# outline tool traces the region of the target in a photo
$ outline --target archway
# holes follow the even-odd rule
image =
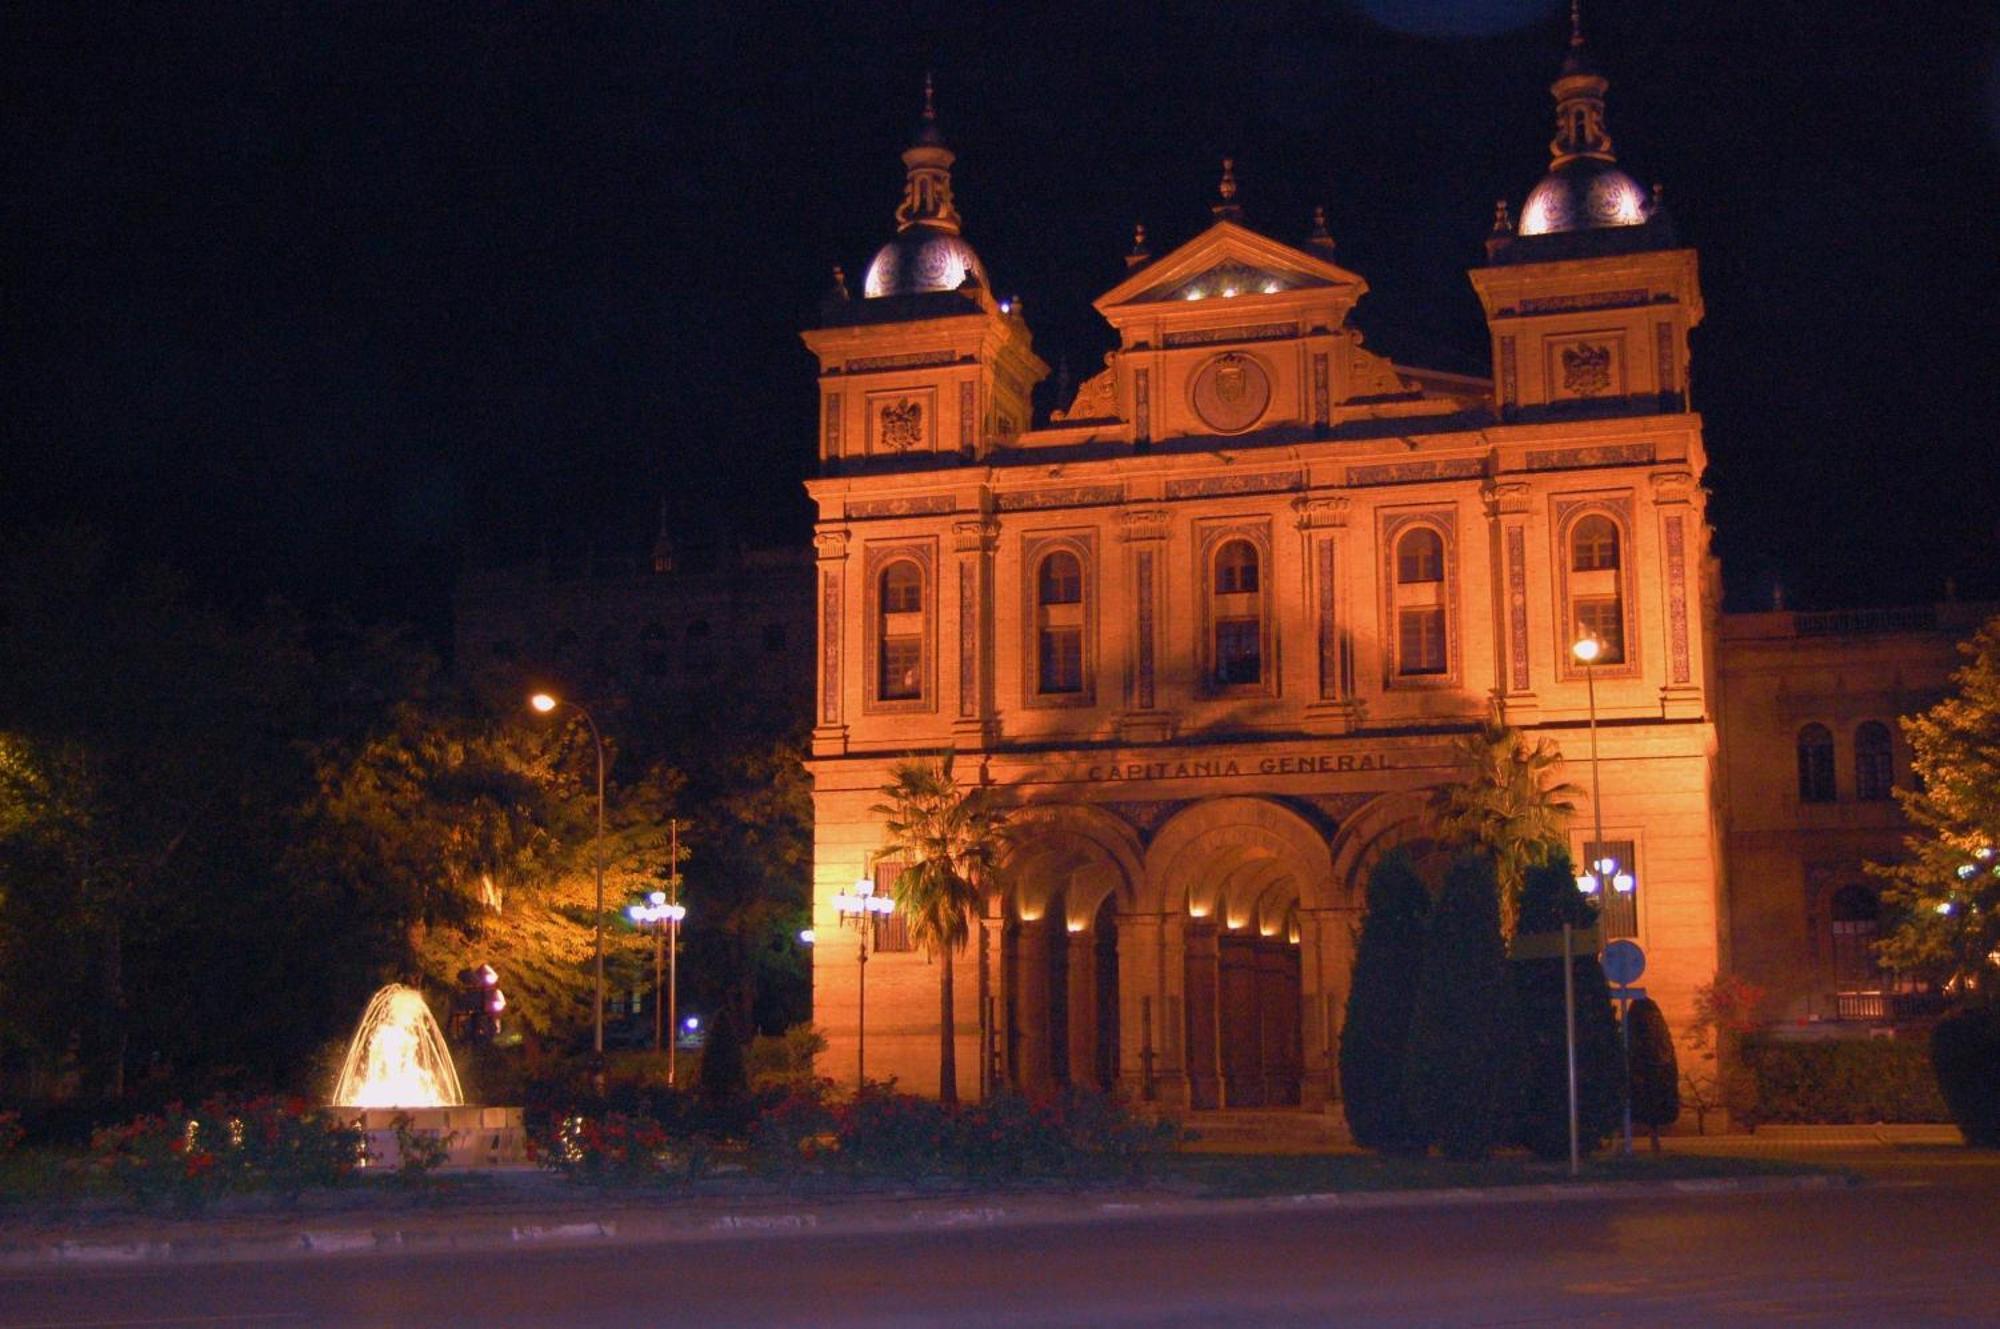
[[[1189,808],[1163,828],[1148,854],[1149,881],[1156,884],[1166,908],[1176,914],[1183,942],[1179,975],[1188,1102],[1194,1109],[1299,1105],[1307,1090],[1306,1036],[1309,1023],[1317,1026],[1329,955],[1323,928],[1302,929],[1301,913],[1324,907],[1331,864],[1324,839],[1297,814],[1265,799],[1218,799]]]
[[[1075,1084],[1112,1089],[1119,1071],[1119,913],[1130,905],[1140,868],[1136,841],[1125,824],[1092,808],[1065,806],[1028,808],[1016,818],[1015,849],[1004,868],[1010,891],[1002,904],[1001,952],[1000,1059],[1007,1082],[1031,1093]]]

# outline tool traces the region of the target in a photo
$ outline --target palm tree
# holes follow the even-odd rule
[[[888,888],[912,938],[940,965],[940,1100],[948,1105],[957,1102],[954,1026],[954,955],[967,945],[972,923],[1005,845],[1007,816],[984,787],[961,789],[953,774],[954,752],[937,759],[909,759],[892,766],[890,782],[880,789],[886,801],[870,809],[885,819],[885,854],[900,859],[905,866]]]
[[[1477,732],[1464,736],[1453,747],[1462,778],[1433,789],[1429,809],[1439,838],[1449,847],[1477,849],[1493,858],[1500,892],[1503,933],[1512,939],[1526,870],[1547,862],[1552,853],[1565,850],[1568,821],[1575,815],[1580,787],[1559,779],[1563,760],[1559,747],[1547,736],[1533,742],[1505,723],[1496,707]]]

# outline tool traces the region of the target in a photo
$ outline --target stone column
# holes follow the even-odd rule
[[[1498,589],[1495,597],[1494,668],[1506,720],[1517,727],[1533,724],[1539,712],[1539,699],[1532,685],[1529,573],[1527,563],[1529,545],[1528,528],[1533,490],[1524,482],[1494,480],[1484,488],[1489,525],[1489,557],[1492,584]]]
[[[955,680],[956,708],[953,724],[954,737],[963,744],[982,747],[991,736],[993,711],[992,622],[993,551],[997,540],[998,523],[988,516],[953,522],[956,573],[957,623],[956,648],[947,657]]]
[[[1016,933],[1015,960],[1016,995],[1014,1005],[1018,1053],[1017,1072],[1020,1088],[1027,1093],[1044,1092],[1053,1086],[1049,1041],[1049,918],[1020,922]]]
[[[1344,586],[1351,546],[1346,545],[1349,499],[1337,497],[1301,497],[1293,503],[1302,545],[1302,561],[1312,639],[1308,660],[1306,723],[1315,732],[1338,733],[1352,732],[1360,722],[1353,675],[1353,651]]]
[[[1073,931],[1068,934],[1067,964],[1068,1012],[1067,1030],[1069,1083],[1074,1086],[1095,1086],[1098,1022],[1096,975],[1095,933],[1087,931]]]
[[[1118,916],[1118,971],[1120,1018],[1120,1067],[1122,1088],[1133,1101],[1151,1101],[1159,1097],[1162,1074],[1167,1068],[1160,961],[1163,921],[1158,914],[1122,914]]]
[[[1662,672],[1650,658],[1646,662],[1648,675],[1665,678],[1661,689],[1662,714],[1665,719],[1695,719],[1705,712],[1699,668],[1703,647],[1699,637],[1704,621],[1699,588],[1702,563],[1705,557],[1705,516],[1696,508],[1694,477],[1690,471],[1676,470],[1656,473],[1652,478],[1662,554],[1659,563],[1663,585],[1664,621],[1666,628],[1666,667]],[[1640,604],[1626,610],[1634,619],[1642,612]]]
[[[814,753],[837,753],[845,750],[847,729],[844,719],[846,589],[844,584],[849,538],[845,530],[819,530],[815,536],[819,582],[817,695],[818,705],[813,733]]]
[[[1185,976],[1184,993],[1187,1033],[1184,1058],[1189,1088],[1189,1107],[1207,1109],[1222,1105],[1222,1085],[1219,1071],[1218,930],[1213,920],[1188,920],[1183,927],[1185,942]]]
[[[1169,701],[1164,695],[1163,644],[1165,616],[1162,610],[1167,571],[1165,566],[1169,517],[1164,508],[1136,508],[1121,513],[1121,537],[1127,552],[1127,575],[1132,617],[1121,627],[1130,644],[1126,663],[1125,710],[1119,721],[1121,737],[1129,742],[1161,741],[1171,736],[1174,724]]]

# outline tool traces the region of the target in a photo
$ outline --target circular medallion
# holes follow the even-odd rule
[[[1252,428],[1266,411],[1271,399],[1270,382],[1261,365],[1249,356],[1228,352],[1209,362],[1195,376],[1192,388],[1192,405],[1199,418],[1218,433],[1237,433]]]

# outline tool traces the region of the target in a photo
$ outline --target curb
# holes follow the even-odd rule
[[[833,1226],[825,1209],[703,1213],[636,1210],[587,1220],[546,1223],[516,1222],[399,1228],[321,1228],[250,1235],[92,1241],[67,1238],[0,1249],[0,1271],[24,1272],[56,1268],[126,1268],[164,1263],[189,1264],[481,1251],[540,1246],[624,1245],[809,1236]],[[1381,1192],[1332,1192],[1204,1200],[1179,1197],[1107,1199],[1081,1205],[1074,1200],[942,1205],[877,1204],[871,1212],[841,1214],[837,1229],[843,1235],[1023,1226],[1063,1226],[1169,1218],[1277,1212],[1401,1210],[1626,1198],[1714,1196],[1836,1189],[1859,1183],[1846,1176],[1821,1175],[1634,1182],[1541,1183],[1507,1187]]]

